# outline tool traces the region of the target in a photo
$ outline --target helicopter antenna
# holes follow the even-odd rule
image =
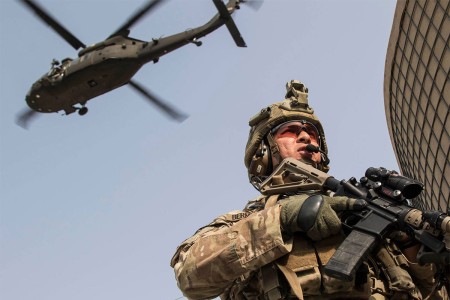
[[[144,6],[128,19],[128,21],[126,22],[107,38],[110,38],[117,35],[121,35],[122,33],[126,33],[130,27],[146,14],[156,7],[157,5],[162,3],[165,0],[151,0]]]
[[[135,81],[131,80],[129,83],[131,87],[132,87],[145,96],[150,102],[158,107],[164,112],[172,118],[179,122],[183,122],[187,117],[187,116],[173,108],[168,104],[163,101],[156,96],[152,94]]]
[[[32,0],[19,0],[29,8],[48,25],[52,28],[72,46],[76,51],[80,48],[84,48],[87,46],[77,38],[58,22],[48,13],[42,8]]]

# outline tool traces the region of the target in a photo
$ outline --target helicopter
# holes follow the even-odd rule
[[[76,50],[80,50],[77,58],[65,58],[60,62],[54,59],[51,64],[51,69],[34,83],[26,96],[26,102],[31,109],[24,112],[16,119],[19,125],[26,128],[31,119],[38,113],[49,113],[63,111],[68,115],[76,112],[80,115],[85,115],[88,111],[86,105],[87,101],[127,84],[136,90],[170,117],[178,121],[183,121],[187,116],[169,105],[132,79],[141,67],[150,62],[157,63],[160,57],[188,44],[203,45],[199,39],[214,31],[225,24],[228,29],[234,41],[238,47],[247,47],[231,15],[245,0],[231,0],[226,4],[221,0],[212,0],[217,9],[218,13],[204,25],[169,36],[145,41],[129,37],[130,27],[165,0],[151,0],[129,18],[126,22],[103,41],[87,46],[71,33],[33,0],[19,0],[52,28]]]

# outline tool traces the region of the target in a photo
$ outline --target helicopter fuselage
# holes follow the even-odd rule
[[[33,84],[26,97],[26,101],[29,107],[38,112],[49,113],[64,110],[67,115],[81,109],[75,105],[83,107],[87,101],[129,83],[137,71],[145,64],[151,61],[156,63],[160,57],[190,43],[200,46],[201,42],[197,40],[212,32],[224,24],[228,27],[233,38],[238,46],[242,47],[246,46],[231,18],[231,13],[238,8],[239,0],[230,0],[226,6],[219,0],[213,0],[219,11],[211,20],[202,26],[163,38],[144,41],[128,37],[129,29],[117,32],[106,40],[85,48],[78,52],[78,58],[74,59],[67,58],[60,63],[54,60],[50,71]]]
[[[140,50],[146,46],[147,42],[121,37],[115,37],[108,41],[102,42],[100,46],[96,45],[90,47],[94,49],[85,48],[78,58],[72,60],[70,58],[63,60],[61,64],[54,64],[49,72],[43,75],[38,81],[34,83],[26,98],[27,104],[34,110],[41,112],[55,112],[63,110],[68,114],[77,110],[73,106],[77,104],[84,105],[88,100],[108,92],[127,83],[146,61],[139,57]]]

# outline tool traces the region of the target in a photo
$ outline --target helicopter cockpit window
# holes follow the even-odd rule
[[[55,60],[52,61],[51,68],[47,75],[48,75],[48,78],[52,80],[61,80],[64,74],[64,68],[73,60],[65,58],[61,64],[59,61]]]
[[[63,67],[65,67],[69,65],[69,64],[74,60],[70,58],[66,58],[62,60],[61,65]]]

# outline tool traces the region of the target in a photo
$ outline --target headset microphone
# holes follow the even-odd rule
[[[316,153],[320,151],[321,152],[322,152],[319,147],[315,146],[311,144],[308,144],[305,149],[306,150],[309,152],[314,152]]]
[[[318,147],[311,144],[308,144],[305,148],[305,150],[309,152],[313,152],[315,153],[320,152],[322,156],[323,163],[326,165],[328,165],[330,161],[328,157],[324,151],[323,151]]]

